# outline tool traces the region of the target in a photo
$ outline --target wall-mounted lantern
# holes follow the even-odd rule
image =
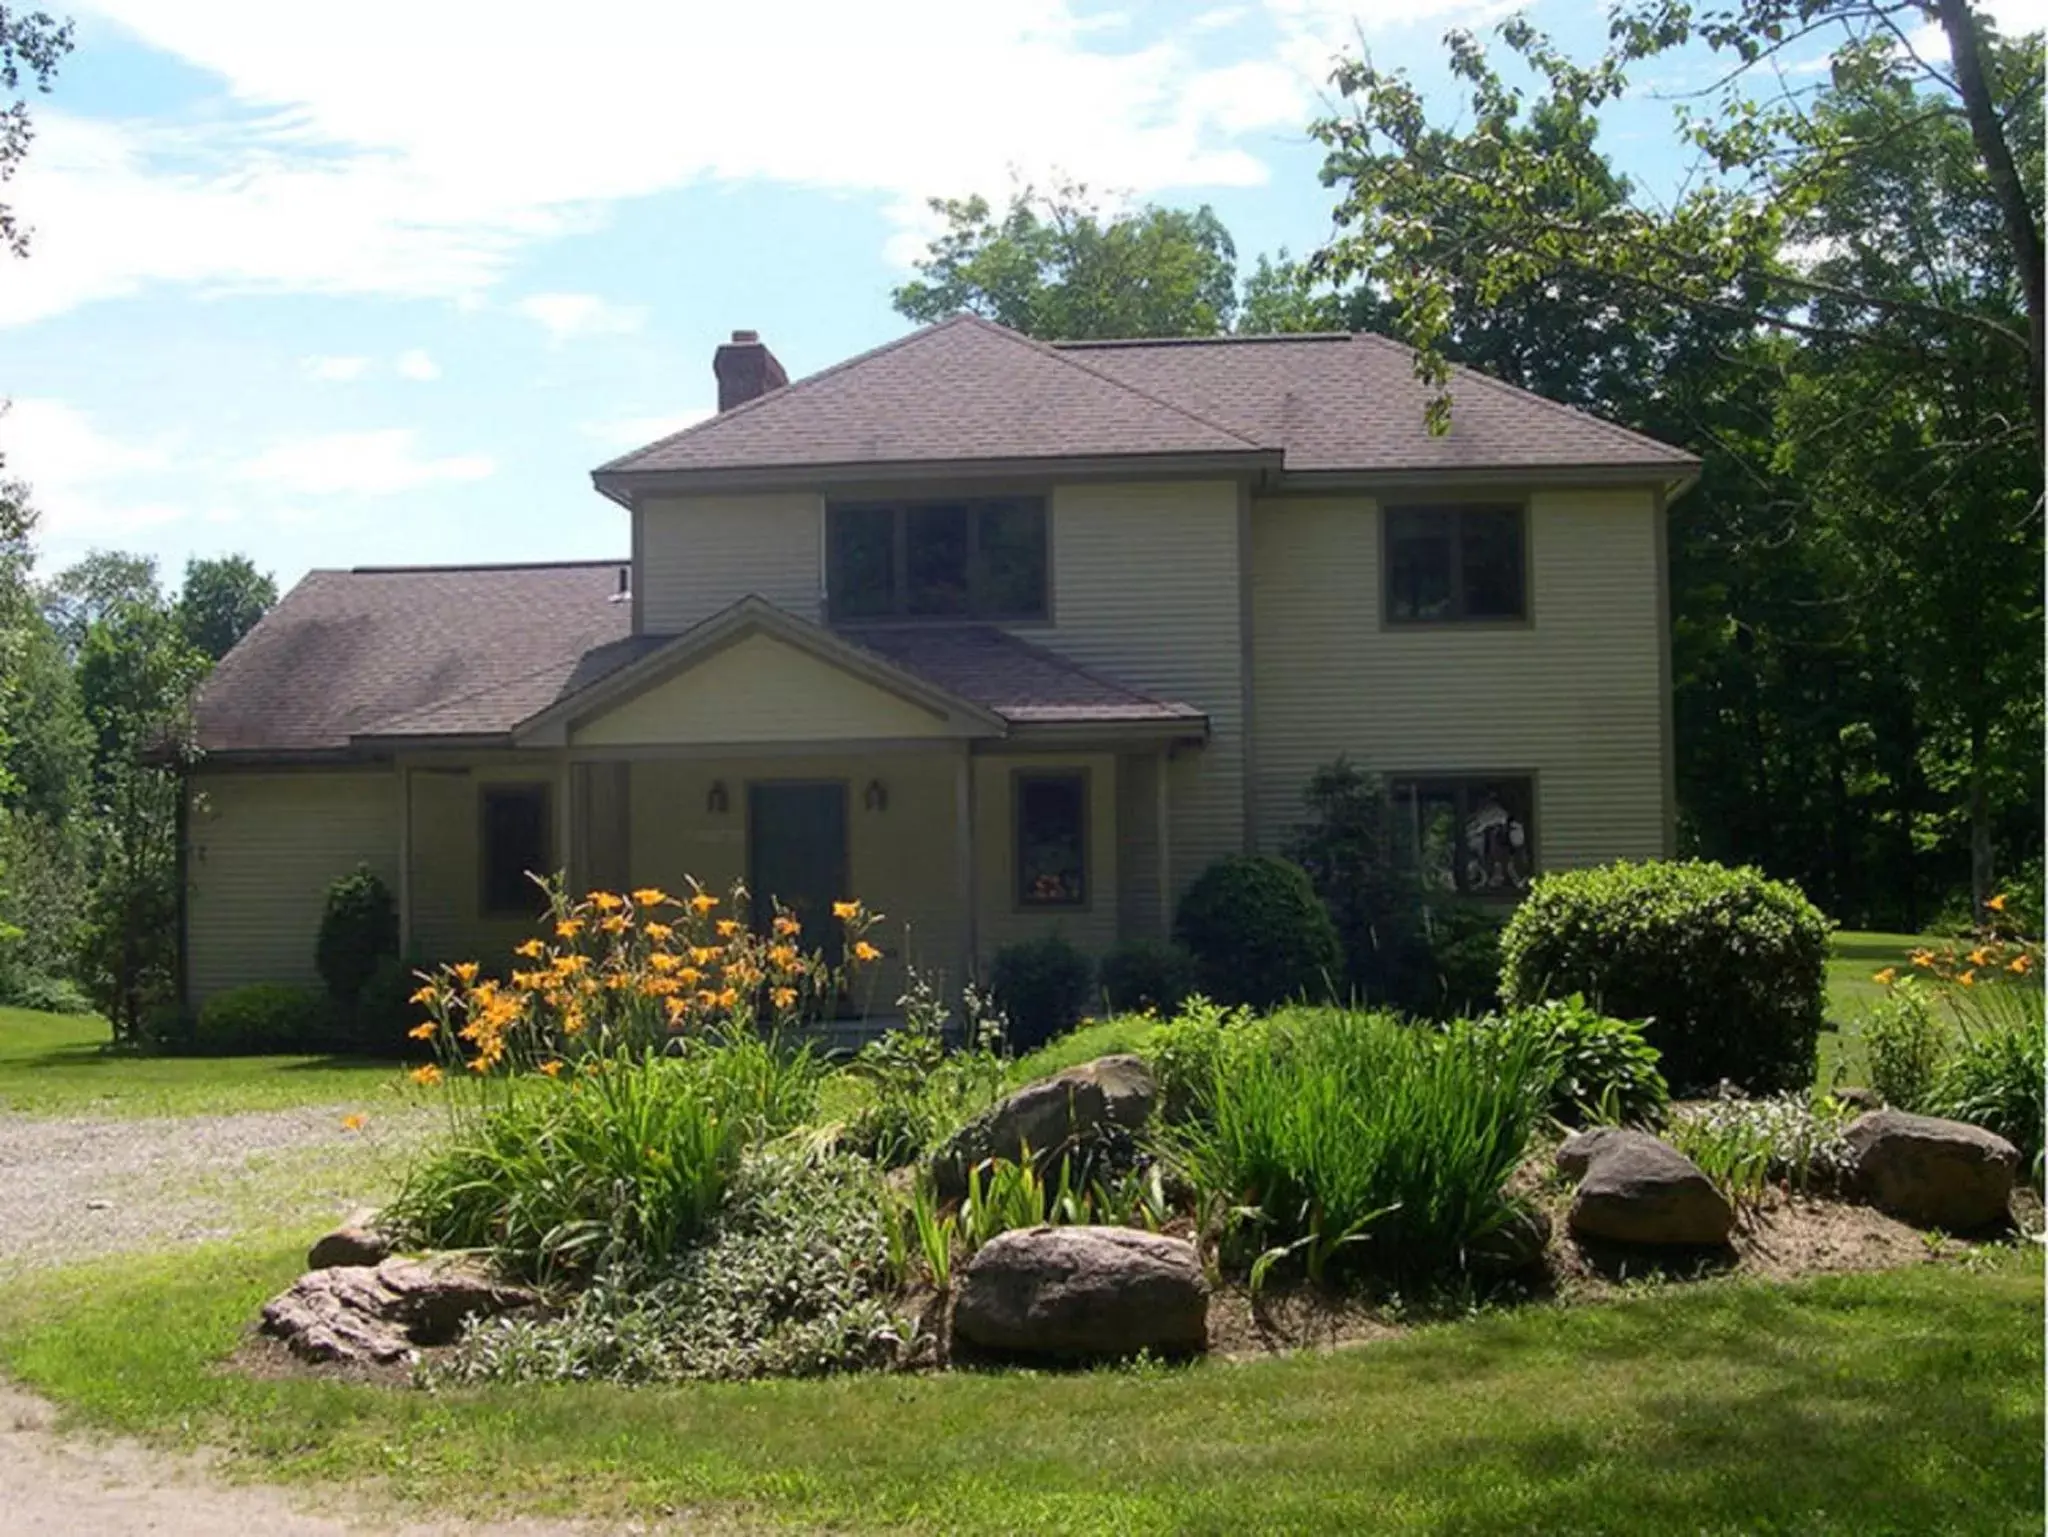
[[[709,788],[706,799],[706,809],[709,814],[722,816],[728,812],[730,804],[728,792],[724,780],[715,780]]]
[[[863,800],[866,809],[873,812],[885,812],[888,804],[888,793],[884,783],[877,778],[869,781],[865,789]]]

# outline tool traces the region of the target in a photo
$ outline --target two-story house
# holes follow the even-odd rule
[[[626,562],[314,571],[222,663],[202,695],[185,827],[187,992],[194,1001],[243,982],[308,980],[325,886],[363,861],[397,892],[409,955],[497,960],[531,927],[534,871],[566,870],[574,888],[747,883],[811,913],[848,894],[886,912],[889,951],[959,980],[1006,942],[1057,930],[1088,952],[1167,930],[1178,894],[1217,856],[1283,844],[1310,771],[1342,754],[1388,779],[1417,853],[1445,887],[1511,894],[1537,870],[1668,853],[1673,831],[1665,508],[1697,468],[1687,454],[1470,372],[1455,373],[1450,431],[1431,436],[1408,350],[1371,335],[1045,345],[962,315],[792,384],[751,332],[717,351],[718,415],[597,469],[593,480],[631,524]]]

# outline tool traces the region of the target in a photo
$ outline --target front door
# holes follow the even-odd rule
[[[768,782],[750,784],[748,808],[748,880],[757,928],[765,929],[778,903],[792,910],[803,926],[803,946],[823,950],[827,963],[836,967],[842,959],[842,931],[832,916],[832,902],[849,897],[847,838],[847,792],[844,783]]]

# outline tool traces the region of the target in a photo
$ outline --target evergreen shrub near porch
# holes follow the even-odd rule
[[[1752,1093],[1766,1094],[1811,1084],[1823,1015],[1830,923],[1796,887],[1752,870],[1702,862],[1621,863],[1539,877],[1502,935],[1502,997],[1510,1008],[1578,994],[1606,1015],[1642,1020],[1674,1094],[1707,1092],[1724,1079]]]
[[[1326,997],[1343,983],[1343,954],[1336,929],[1303,868],[1289,861],[1265,856],[1234,856],[1214,862],[1183,895],[1175,919],[1175,938],[1194,955],[1201,992],[1220,1003],[1267,1008],[1298,999]]]

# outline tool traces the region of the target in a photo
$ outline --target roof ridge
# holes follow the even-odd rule
[[[1223,333],[1205,336],[1170,336],[1115,338],[1082,338],[1056,341],[1049,344],[1060,350],[1098,350],[1161,347],[1182,347],[1311,341],[1337,342],[1353,340],[1354,333],[1343,331],[1314,331],[1307,332]]]
[[[1698,462],[1697,457],[1654,438],[1621,425],[1585,408],[1566,404],[1535,391],[1508,383],[1468,365],[1453,362],[1448,365],[1452,372],[1493,391],[1505,393],[1517,400],[1537,403],[1551,412],[1564,415],[1576,421],[1589,423],[1636,446],[1649,446],[1672,461]],[[1356,339],[1405,354],[1412,360],[1416,349],[1387,336],[1370,331],[1357,333]]]
[[[1026,346],[1079,371],[1244,444],[1251,449],[1266,450],[1272,447],[1189,408],[1062,354],[1058,347],[979,316],[964,311],[958,318],[967,320],[987,331]]]
[[[609,559],[595,558],[557,561],[460,563],[404,565],[373,565],[342,568],[316,568],[306,574],[353,575],[394,575],[497,571],[538,571],[625,566],[631,563],[629,556]]]
[[[785,385],[778,387],[605,462],[591,472],[593,476],[618,471],[631,461],[685,438],[751,413],[770,401],[783,399],[856,366],[974,317],[963,311],[890,340]]]

